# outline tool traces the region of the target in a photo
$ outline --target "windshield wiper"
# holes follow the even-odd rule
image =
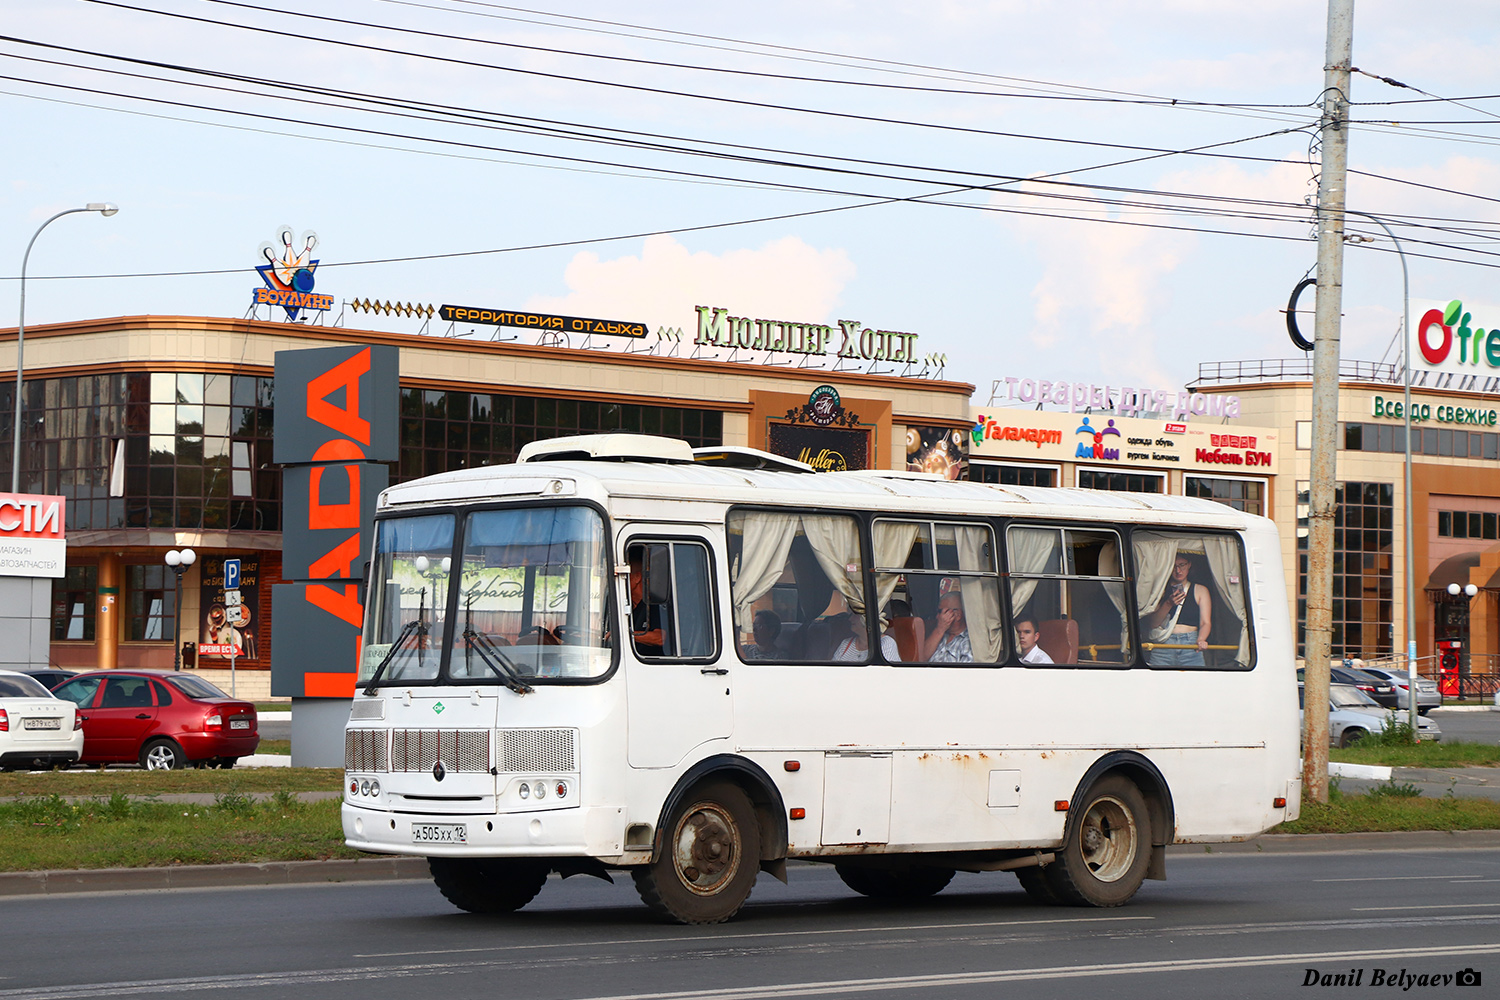
[[[472,667],[470,653],[477,648],[483,663],[509,689],[520,695],[532,693],[534,689],[521,680],[519,670],[511,659],[486,634],[475,631],[472,626],[472,594],[465,606],[465,627],[462,635],[465,641],[465,657],[466,667]]]
[[[365,695],[373,695],[375,687],[385,671],[396,655],[413,635],[424,637],[428,634],[428,626],[420,616],[405,625],[369,680],[365,685],[363,690]]]
[[[462,635],[466,641],[466,665],[470,664],[469,652],[477,649],[482,662],[509,689],[520,695],[532,693],[534,689],[521,680],[519,671],[513,661],[486,635],[466,627]]]

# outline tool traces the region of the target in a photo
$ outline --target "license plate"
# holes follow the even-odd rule
[[[230,729],[235,730],[248,730],[250,727],[250,721],[246,719],[235,718],[230,720]]]
[[[23,729],[30,730],[61,730],[61,720],[56,718],[27,718],[23,720]]]
[[[467,843],[466,824],[417,824],[412,826],[412,838],[414,842],[423,843]]]

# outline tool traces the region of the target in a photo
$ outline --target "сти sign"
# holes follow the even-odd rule
[[[370,544],[375,502],[389,479],[385,462],[398,458],[396,416],[399,410],[398,351],[389,347],[341,347],[276,353],[277,422],[274,461],[287,465],[283,475],[283,579],[290,581],[273,589],[272,692],[276,696],[352,697],[363,619],[359,585]]]
[[[61,578],[65,575],[66,549],[64,524],[65,502],[63,497],[0,493],[0,576],[43,578]]]

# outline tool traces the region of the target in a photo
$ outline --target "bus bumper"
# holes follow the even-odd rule
[[[607,859],[622,855],[625,810],[621,807],[593,806],[545,811],[475,815],[397,813],[343,803],[341,814],[345,840],[348,847],[373,853],[418,856],[473,857],[587,857]]]

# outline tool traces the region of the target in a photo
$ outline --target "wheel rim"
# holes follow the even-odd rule
[[[146,768],[150,770],[159,769],[171,769],[175,761],[175,754],[171,748],[163,744],[159,744],[147,750],[146,759]]]
[[[1094,877],[1103,882],[1113,882],[1124,876],[1132,867],[1139,845],[1139,830],[1133,814],[1122,801],[1112,796],[1103,796],[1092,803],[1082,821],[1079,835],[1082,858]]]
[[[674,869],[680,881],[691,891],[700,895],[712,895],[722,890],[734,877],[738,869],[740,836],[737,825],[728,811],[716,803],[700,803],[684,816],[677,826],[673,840],[673,855]]]

